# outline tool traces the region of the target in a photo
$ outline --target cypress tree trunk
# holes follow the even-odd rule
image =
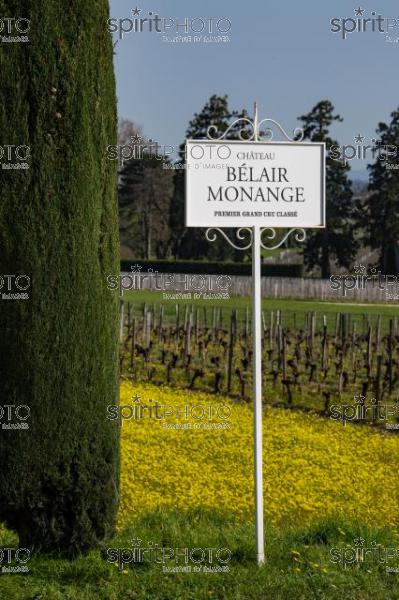
[[[0,17],[22,17],[30,20],[29,43],[0,43],[0,118],[1,144],[28,145],[32,151],[28,170],[0,170],[0,274],[25,274],[32,278],[27,300],[2,300],[0,291],[0,405],[27,405],[30,409],[29,430],[1,430],[0,438],[0,520],[19,534],[20,546],[72,556],[95,546],[112,532],[117,508],[119,477],[119,428],[106,418],[106,405],[117,403],[117,343],[118,299],[112,296],[106,286],[106,275],[119,272],[116,185],[116,164],[105,159],[106,145],[116,144],[116,106],[112,42],[106,26],[108,15],[108,0],[40,1],[0,0]]]

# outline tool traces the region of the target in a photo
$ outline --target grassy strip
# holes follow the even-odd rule
[[[132,538],[139,539],[142,548],[151,542],[165,548],[229,548],[232,554],[228,573],[163,573],[163,565],[146,560],[141,564],[132,562],[124,564],[122,570],[115,564],[107,562],[107,548],[91,552],[88,556],[69,561],[46,557],[31,557],[28,575],[1,575],[0,580],[0,595],[8,600],[172,600],[230,599],[239,600],[375,600],[399,599],[398,574],[386,572],[386,564],[371,560],[347,566],[331,562],[330,549],[337,548],[354,547],[354,539],[363,538],[365,547],[370,548],[373,541],[385,548],[394,548],[398,544],[393,533],[383,529],[375,530],[364,528],[360,525],[341,521],[324,521],[307,528],[273,529],[266,526],[266,547],[267,563],[259,569],[254,561],[254,534],[251,524],[237,524],[231,514],[197,510],[186,513],[167,510],[146,515],[112,541],[108,547],[132,549]],[[10,535],[4,535],[0,540],[2,546],[15,542]],[[389,566],[393,567],[398,561],[389,560]],[[173,560],[164,564],[174,566]],[[179,564],[184,565],[184,555]]]
[[[392,303],[384,304],[360,303],[356,304],[349,301],[331,301],[280,299],[262,298],[262,308],[265,314],[266,323],[269,322],[270,311],[282,311],[283,323],[288,326],[293,326],[293,315],[296,314],[296,325],[300,327],[304,325],[306,313],[317,312],[317,327],[321,328],[322,316],[326,315],[329,328],[334,326],[336,313],[348,314],[352,315],[353,320],[360,324],[363,322],[363,315],[368,315],[371,323],[375,323],[378,315],[382,316],[384,326],[390,318],[398,317],[398,305]],[[220,307],[226,316],[224,322],[227,326],[227,315],[234,309],[238,309],[238,320],[241,324],[245,319],[245,312],[247,308],[251,311],[251,297],[234,296],[227,299],[212,299],[208,300],[200,299],[181,299],[163,300],[163,292],[147,291],[125,291],[122,298],[133,306],[135,316],[141,315],[144,302],[150,309],[155,304],[157,310],[160,304],[164,304],[164,315],[166,320],[174,320],[176,313],[176,304],[192,306],[201,309],[200,318],[203,319],[203,309],[207,310],[209,324],[211,325],[212,307]]]

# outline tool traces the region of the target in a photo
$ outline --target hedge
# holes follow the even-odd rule
[[[143,272],[149,268],[162,273],[181,273],[185,274],[222,275],[251,275],[251,264],[247,263],[188,261],[179,260],[175,261],[163,260],[139,260],[125,260],[121,261],[121,271],[129,272],[137,266],[141,267]],[[269,264],[263,264],[261,268],[263,276],[284,277],[303,277],[303,264],[285,264],[281,265]]]

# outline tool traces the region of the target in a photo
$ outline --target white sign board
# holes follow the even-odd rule
[[[186,140],[186,227],[193,227],[291,227],[311,228],[325,227],[325,143],[285,142],[253,142],[229,141]]]

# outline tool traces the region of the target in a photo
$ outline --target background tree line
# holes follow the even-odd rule
[[[349,268],[363,250],[376,251],[378,268],[385,273],[396,274],[399,270],[399,167],[397,155],[384,159],[384,153],[373,153],[373,163],[368,166],[369,182],[360,193],[349,177],[350,166],[330,156],[329,149],[339,143],[331,137],[330,129],[333,124],[343,120],[329,100],[321,100],[306,114],[298,117],[304,132],[304,140],[326,143],[327,153],[326,176],[326,201],[327,225],[325,229],[308,230],[306,243],[297,251],[303,252],[304,263],[310,271],[329,277],[334,268]],[[118,187],[121,242],[127,259],[126,251],[136,258],[159,258],[223,260],[241,261],[245,258],[244,253],[236,251],[221,240],[211,244],[205,239],[204,229],[184,228],[185,168],[184,142],[180,145],[178,158],[174,164],[166,156],[161,160],[145,149],[150,142],[142,136],[140,129],[131,121],[121,121],[119,128],[119,144],[129,143],[136,148],[135,158],[125,161],[119,172],[119,183]],[[199,113],[195,113],[186,130],[186,138],[202,139],[207,137],[208,127],[214,126],[215,136],[224,133],[235,119],[249,116],[245,109],[238,111],[230,109],[227,96],[213,95]],[[380,146],[399,147],[399,108],[391,114],[390,124],[378,123],[377,132]],[[230,129],[225,139],[237,139],[250,137],[250,127],[242,121]],[[392,168],[387,167],[388,160]]]

